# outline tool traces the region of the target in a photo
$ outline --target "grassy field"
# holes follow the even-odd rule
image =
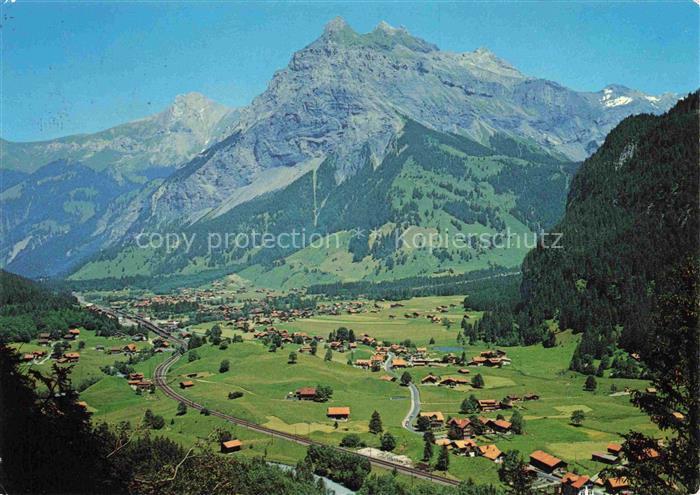
[[[207,344],[197,349],[199,359],[190,362],[185,355],[172,368],[168,377],[175,386],[188,375],[196,372],[195,386],[183,393],[206,406],[280,430],[306,436],[336,446],[345,434],[358,433],[369,446],[378,446],[379,439],[368,432],[368,422],[374,409],[380,412],[385,429],[397,438],[396,454],[404,454],[417,461],[422,457],[423,438],[400,427],[410,407],[409,390],[399,384],[380,380],[385,373],[361,370],[345,364],[351,354],[334,352],[331,362],[324,361],[325,350],[320,345],[318,355],[299,354],[297,364],[287,364],[288,355],[299,347],[289,343],[275,353],[251,338],[252,334],[243,334],[246,341],[230,345],[226,350]],[[527,455],[538,448],[560,457],[582,473],[593,474],[605,467],[590,460],[592,451],[604,450],[609,441],[620,441],[620,434],[632,429],[649,433],[656,431],[649,419],[630,404],[628,395],[610,396],[610,385],[640,389],[647,385],[642,381],[599,377],[597,392],[583,391],[584,376],[566,370],[579,337],[564,332],[558,336],[558,345],[548,350],[540,346],[505,348],[513,364],[502,368],[472,367],[469,377],[481,372],[486,386],[478,391],[467,385],[452,389],[430,385],[419,385],[423,411],[436,410],[447,416],[460,416],[459,404],[472,393],[479,399],[501,399],[507,395],[540,394],[541,400],[517,403],[525,419],[525,434],[478,438],[478,444],[495,443],[502,450],[516,449]],[[95,346],[125,345],[128,339],[102,338],[84,330],[79,338],[85,342],[80,362],[74,366],[74,381],[77,385],[91,376],[101,378],[81,394],[97,420],[114,424],[128,420],[135,428],[148,408],[164,417],[167,425],[158,433],[189,446],[196,441],[211,441],[210,434],[218,427],[226,427],[246,444],[241,455],[265,455],[272,460],[292,464],[305,455],[305,448],[227,425],[218,419],[190,411],[183,416],[176,416],[176,403],[160,393],[137,395],[122,378],[104,375],[99,368],[125,357],[96,351]],[[463,346],[456,341],[462,316],[461,296],[416,298],[402,302],[403,307],[389,308],[389,303],[379,302],[379,308],[355,315],[323,316],[276,324],[280,328],[324,336],[341,325],[353,329],[356,335],[363,333],[394,342],[410,339],[418,346],[428,346],[433,357],[448,353],[474,355],[486,349],[487,345]],[[451,457],[449,475],[482,483],[498,483],[497,465],[482,458]],[[291,400],[286,396],[299,387],[329,385],[335,393],[328,403]],[[409,369],[416,383],[429,372],[443,377],[458,376],[458,366]],[[336,424],[325,416],[328,406],[350,406],[351,420]],[[443,315],[453,323],[450,328],[424,318],[439,305],[454,305]],[[164,355],[157,355],[133,366],[149,377]],[[214,324],[221,323],[225,337],[239,332],[222,322],[210,322],[189,328],[201,334]],[[587,417],[579,427],[569,424],[572,410],[583,409]],[[351,356],[355,359],[368,357],[373,349],[360,344]],[[230,371],[221,374],[218,367],[224,358],[230,361]],[[243,391],[243,398],[228,400],[228,392]],[[38,346],[24,343],[21,352],[31,351]],[[404,313],[421,312],[418,318],[403,318]],[[49,370],[49,362],[36,367]],[[479,313],[471,313],[469,318],[479,318]],[[507,420],[512,412],[504,411]]]

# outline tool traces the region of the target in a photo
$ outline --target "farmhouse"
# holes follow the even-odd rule
[[[69,353],[65,353],[63,357],[64,357],[67,362],[71,363],[78,362],[80,357],[80,354],[76,352],[67,352]]]
[[[498,401],[493,399],[481,399],[483,400],[478,400],[478,404],[481,411],[487,412],[490,411],[494,411],[500,409],[500,405]]]
[[[30,353],[24,353],[22,359],[24,361],[32,361],[34,358],[34,354]]]
[[[486,358],[479,356],[474,356],[468,364],[470,366],[483,366],[487,362],[487,358]]]
[[[442,412],[436,411],[434,412],[421,412],[419,417],[427,417],[430,421],[431,427],[442,427],[445,420]]]
[[[475,441],[471,439],[463,439],[461,440],[452,440],[451,444],[454,452],[459,455],[466,455],[474,453],[478,449],[477,445]]]
[[[190,388],[194,386],[194,382],[190,381],[181,381],[179,384],[180,388],[183,389]]]
[[[404,359],[400,358],[396,358],[392,359],[392,367],[397,368],[405,368],[409,365],[408,364]]]
[[[607,452],[615,456],[619,456],[620,455],[622,451],[622,447],[620,444],[614,443],[609,443],[607,447]]]
[[[69,329],[68,333],[76,337],[80,335],[80,330],[78,329]]]
[[[350,413],[350,407],[327,407],[327,417],[337,420],[346,421],[349,419]]]
[[[495,432],[502,433],[510,433],[512,425],[510,422],[503,420],[489,420],[489,425]]]
[[[455,430],[459,434],[463,437],[470,433],[471,433],[471,421],[466,418],[451,418],[448,422],[448,427]]]
[[[312,387],[303,387],[298,389],[297,389],[295,393],[295,397],[300,400],[313,400],[316,396],[316,388]]]
[[[439,438],[441,439],[436,439],[434,440],[434,444],[440,447],[446,447],[449,449],[453,448],[452,447],[452,442],[450,439],[446,438]]]
[[[235,452],[241,450],[242,444],[240,440],[236,439],[231,440],[222,442],[221,445],[221,452],[226,453]]]
[[[465,378],[457,377],[448,377],[441,381],[438,385],[441,386],[445,386],[453,388],[459,385],[465,385],[469,383]]]
[[[355,366],[361,368],[366,369],[371,367],[371,361],[368,359],[357,359],[354,363]]]
[[[560,489],[560,495],[581,495],[588,494],[593,487],[593,484],[589,477],[585,475],[579,475],[569,472],[567,472],[562,478]]]
[[[530,465],[537,469],[538,469],[547,473],[551,473],[558,469],[565,468],[567,464],[562,460],[540,450],[537,450],[530,454]]]
[[[131,343],[129,343],[123,347],[123,351],[129,353],[133,353],[137,351],[137,348],[135,344]]]
[[[436,376],[431,373],[421,379],[421,384],[426,384],[428,383],[433,384],[437,383],[440,379],[440,377]]]
[[[496,463],[501,463],[503,459],[503,454],[498,447],[494,444],[478,446],[478,453],[484,457]]]

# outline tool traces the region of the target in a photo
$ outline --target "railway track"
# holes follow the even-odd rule
[[[210,415],[244,428],[276,438],[282,439],[306,446],[316,445],[332,448],[338,451],[347,452],[366,458],[373,466],[396,471],[416,478],[448,486],[458,486],[460,481],[389,461],[361,454],[351,450],[325,444],[310,439],[305,437],[266,427],[219,411],[213,410],[182,395],[169,385],[167,374],[171,366],[180,359],[181,355],[177,350],[172,356],[158,365],[154,371],[154,384],[168,397],[193,409],[200,411],[207,409]],[[172,335],[145,318],[131,315],[118,311],[104,309],[102,310],[117,316],[121,316],[136,321],[161,337],[178,346],[186,346],[186,341]]]

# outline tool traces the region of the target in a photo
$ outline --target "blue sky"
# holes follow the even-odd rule
[[[92,132],[160,111],[178,94],[196,90],[229,106],[243,106],[264,89],[274,72],[287,64],[292,54],[318,37],[328,19],[341,14],[357,32],[368,32],[383,19],[395,26],[404,25],[412,33],[451,51],[470,51],[484,45],[528,75],[551,79],[578,90],[598,90],[613,82],[655,94],[669,91],[683,93],[698,87],[699,6],[691,2],[625,3],[592,2],[506,3],[329,2],[305,3],[249,2],[240,3],[186,2],[37,2],[20,0],[2,5],[2,114],[0,137],[24,142],[83,132]]]

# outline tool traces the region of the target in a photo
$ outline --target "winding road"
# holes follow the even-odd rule
[[[403,428],[410,432],[419,435],[423,434],[414,428],[414,423],[421,409],[420,396],[419,390],[413,382],[410,382],[408,386],[411,398],[411,408],[401,424]],[[388,353],[384,366],[386,371],[399,379],[398,372],[393,370],[392,363],[391,365],[394,355],[393,353]]]
[[[432,474],[432,473],[374,457],[364,455],[349,449],[329,445],[315,441],[309,438],[266,427],[225,413],[208,408],[182,395],[169,384],[167,374],[173,364],[179,360],[182,355],[176,350],[173,355],[158,365],[154,371],[154,383],[168,397],[193,409],[200,411],[207,409],[210,415],[239,426],[275,438],[282,439],[306,446],[314,445],[328,447],[338,451],[347,452],[367,458],[371,465],[384,469],[393,470],[413,477],[448,486],[457,486],[462,482],[458,480]],[[187,342],[180,338],[176,337],[144,318],[109,309],[99,308],[104,312],[117,316],[126,317],[138,322],[146,328],[172,343],[178,346],[186,346]],[[413,386],[411,395],[413,407],[404,421],[404,428],[410,427],[412,419],[418,412],[420,405],[418,390]],[[387,371],[392,373],[389,360]]]

